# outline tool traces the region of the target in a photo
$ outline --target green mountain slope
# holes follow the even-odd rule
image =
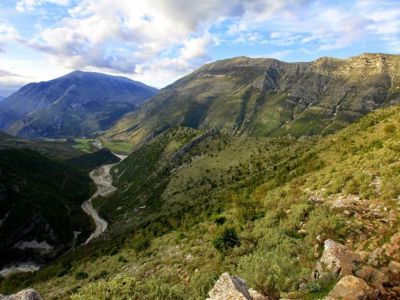
[[[209,289],[222,272],[228,271],[247,280],[250,286],[265,294],[280,293],[283,298],[288,292],[301,299],[317,299],[325,296],[334,282],[310,282],[310,275],[323,247],[324,240],[333,239],[361,252],[378,269],[384,270],[391,260],[400,260],[398,238],[399,222],[398,197],[400,192],[398,171],[400,127],[400,106],[395,106],[369,114],[336,134],[321,138],[305,138],[297,139],[289,137],[265,138],[228,136],[222,133],[180,128],[170,129],[137,150],[127,159],[113,170],[118,191],[109,197],[96,199],[95,204],[110,223],[110,229],[103,239],[66,255],[32,276],[25,275],[1,281],[0,286],[3,291],[31,284],[45,296],[79,299],[107,299],[116,295],[123,299],[135,298],[152,299],[204,299]],[[60,278],[56,275],[65,265],[69,266]]]
[[[86,174],[59,161],[47,158],[37,152],[27,149],[7,149],[0,151],[1,210],[0,243],[0,262],[2,266],[17,261],[35,260],[41,261],[55,256],[75,243],[79,243],[90,233],[91,225],[90,220],[83,212],[80,207],[81,203],[90,197],[92,190],[92,182]],[[46,245],[43,250],[41,247],[27,246],[32,240]],[[75,242],[73,231],[82,232]]]
[[[331,133],[353,122],[363,115],[380,107],[398,103],[400,90],[399,75],[400,57],[395,55],[377,54],[364,54],[347,59],[321,58],[311,63],[287,63],[271,59],[256,59],[241,57],[219,61],[206,65],[164,89],[135,112],[128,114],[107,133],[106,137],[121,140],[129,140],[136,144],[141,144],[171,127],[179,125],[199,129],[216,128],[227,134],[254,136],[279,136],[290,134],[296,136]]]
[[[88,174],[92,169],[104,164],[118,162],[119,158],[106,149],[87,154],[71,147],[70,143],[61,140],[55,141],[27,140],[16,138],[6,134],[0,134],[0,238],[0,267],[7,266],[16,263],[31,261],[39,264],[50,260],[74,246],[78,245],[85,241],[92,230],[93,226],[90,219],[81,209],[82,202],[88,199],[94,191],[94,185]]]

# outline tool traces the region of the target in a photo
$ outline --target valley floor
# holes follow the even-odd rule
[[[96,185],[97,189],[91,198],[82,204],[82,208],[86,214],[88,214],[93,220],[95,224],[95,230],[88,238],[85,242],[85,244],[89,243],[93,239],[98,237],[108,228],[108,223],[104,219],[100,217],[96,209],[93,207],[92,200],[93,199],[99,196],[106,196],[116,190],[112,183],[112,177],[110,173],[112,167],[119,163],[115,163],[113,164],[108,164],[91,171],[90,176]],[[122,160],[127,156],[120,155],[116,155]]]

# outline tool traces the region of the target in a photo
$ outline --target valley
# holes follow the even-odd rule
[[[92,135],[55,133],[53,138],[27,139],[0,133],[0,209],[2,241],[0,245],[2,268],[34,260],[42,266],[38,271],[10,275],[0,279],[0,293],[11,294],[31,286],[46,299],[207,299],[218,299],[221,287],[230,287],[251,299],[340,299],[346,290],[356,290],[366,299],[398,299],[400,295],[400,249],[399,162],[400,156],[399,55],[365,54],[346,59],[322,58],[309,63],[287,63],[276,60],[239,57],[208,64],[170,85],[119,118],[104,131],[95,131]],[[46,257],[28,245],[51,245],[57,251]]]
[[[117,163],[104,165],[90,172],[90,176],[96,186],[96,191],[89,200],[85,201],[82,205],[82,209],[92,218],[95,224],[95,230],[87,239],[84,244],[88,243],[94,238],[96,238],[102,234],[106,230],[108,225],[106,221],[100,217],[98,213],[94,207],[91,200],[99,196],[105,197],[116,190],[112,183],[112,178],[110,172],[111,168],[119,164],[120,162]],[[126,156],[122,155],[116,155],[122,160],[126,158]]]

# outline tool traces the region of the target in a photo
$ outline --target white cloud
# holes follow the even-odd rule
[[[9,41],[16,40],[46,55],[55,65],[65,69],[84,69],[126,74],[140,80],[162,81],[166,82],[183,75],[211,59],[210,52],[211,46],[225,48],[224,53],[230,53],[228,47],[235,46],[242,49],[248,47],[259,46],[259,53],[270,53],[280,58],[288,57],[295,52],[326,54],[333,50],[346,48],[374,37],[395,51],[399,49],[400,8],[397,0],[384,0],[380,1],[368,0],[334,1],[296,0],[212,0],[204,1],[170,0],[80,0],[19,0],[16,5],[17,11],[44,11],[49,3],[65,6],[65,15],[56,21],[38,26],[34,35],[22,41],[15,30],[0,27],[0,50]]]
[[[5,51],[5,49],[3,48],[6,43],[11,41],[15,41],[19,39],[19,35],[16,29],[12,26],[8,24],[2,23],[0,23],[0,53]]]
[[[210,32],[212,27],[227,20],[234,20],[237,32],[243,31],[248,21],[264,21],[273,17],[275,13],[281,12],[286,18],[290,18],[289,10],[308,1],[302,0],[288,0],[284,1],[264,0],[233,0],[228,3],[224,0],[204,1],[194,3],[186,0],[171,0],[167,1],[151,0],[141,1],[111,0],[84,0],[68,10],[69,16],[63,19],[53,27],[45,28],[34,37],[27,44],[54,57],[58,62],[71,69],[95,69],[133,74],[139,77],[155,70],[170,75],[171,71],[178,75],[182,75],[209,60],[208,47],[218,44],[218,36]],[[262,35],[256,31],[244,34],[245,42],[256,44],[262,39]],[[32,9],[41,4],[46,0],[25,0],[19,2],[24,3],[24,10]],[[51,0],[60,4],[65,4],[69,1],[57,0]]]
[[[16,10],[19,12],[32,11],[37,7],[45,4],[46,3],[52,3],[54,4],[66,6],[69,5],[70,1],[68,0],[21,0],[17,2],[16,6]]]

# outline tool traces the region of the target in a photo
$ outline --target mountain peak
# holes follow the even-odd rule
[[[48,81],[28,84],[4,100],[0,104],[0,128],[15,135],[22,135],[32,137],[86,136],[107,129],[117,121],[122,115],[135,109],[140,104],[155,94],[158,90],[125,77],[115,76],[99,73],[76,70],[61,77]]]

